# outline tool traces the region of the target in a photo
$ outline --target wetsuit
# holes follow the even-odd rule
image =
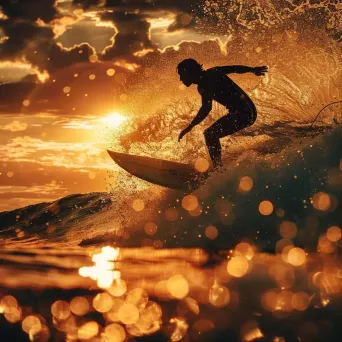
[[[214,100],[226,107],[230,112],[218,120],[211,126],[204,131],[205,141],[211,158],[213,162],[214,167],[221,166],[221,149],[220,138],[230,135],[253,124],[257,117],[257,113],[255,105],[245,92],[225,74],[231,73],[243,73],[252,71],[251,68],[243,66],[228,66],[224,67],[216,67],[204,71],[198,84],[198,91],[202,97],[202,105],[211,108],[212,102]]]

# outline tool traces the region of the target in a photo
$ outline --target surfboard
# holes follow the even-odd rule
[[[200,172],[190,165],[178,162],[171,161],[143,156],[131,155],[107,150],[110,156],[122,169],[139,178],[154,184],[169,188],[181,190],[193,190],[199,186],[203,180],[207,178],[209,174]]]

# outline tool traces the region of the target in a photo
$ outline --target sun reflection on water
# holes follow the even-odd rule
[[[108,288],[112,285],[114,280],[120,279],[120,272],[114,269],[115,265],[114,261],[116,261],[119,254],[119,250],[108,246],[102,248],[101,252],[93,255],[92,260],[95,264],[95,266],[86,267],[81,267],[79,270],[79,274],[83,277],[89,277],[97,282],[98,287],[103,288]]]

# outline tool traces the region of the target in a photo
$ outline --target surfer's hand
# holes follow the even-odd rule
[[[183,129],[179,135],[178,139],[178,143],[190,130],[188,127],[184,129],[184,131]]]
[[[264,74],[268,71],[268,67],[267,66],[263,66],[261,67],[255,67],[253,71],[253,73],[257,76],[261,76],[266,75]]]

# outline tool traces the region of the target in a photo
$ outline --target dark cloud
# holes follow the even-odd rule
[[[80,5],[83,7],[81,8],[87,9],[93,6],[96,6],[100,4],[102,2],[99,0],[73,0],[73,4],[76,5]]]
[[[0,55],[2,60],[11,59],[9,60],[19,59],[41,49],[46,49],[46,45],[53,41],[54,37],[52,30],[47,27],[42,27],[35,23],[28,21],[21,21],[9,19],[2,22],[2,27],[5,34],[8,38],[0,45]]]
[[[119,56],[127,55],[131,55],[136,52],[145,49],[149,49],[154,47],[150,39],[149,33],[150,25],[142,15],[122,12],[112,12],[114,13],[107,12],[100,17],[104,21],[109,21],[113,22],[118,32],[113,39],[113,44],[105,49],[102,56],[103,59],[113,59]]]
[[[168,29],[169,33],[186,27],[212,33],[219,32],[226,33],[235,32],[234,41],[229,44],[229,55],[235,57],[235,63],[257,60],[255,51],[273,49],[268,51],[268,57],[283,49],[282,40],[293,39],[296,43],[301,41],[310,42],[318,46],[323,38],[308,29],[322,27],[320,32],[324,32],[323,22],[333,24],[336,12],[334,7],[315,8],[303,7],[307,12],[302,13],[294,11],[302,2],[295,4],[293,12],[289,11],[279,2],[268,0],[263,7],[256,6],[252,0],[249,7],[246,2],[216,0],[203,2],[194,1],[164,0],[144,1],[140,0],[74,1],[74,4],[88,8],[99,5],[98,17],[103,21],[111,21],[118,32],[112,37],[112,45],[108,46],[100,57],[102,63],[89,64],[89,56],[95,52],[90,45],[85,43],[68,49],[57,43],[51,26],[36,23],[40,9],[36,13],[26,6],[21,6],[25,1],[6,1],[3,10],[9,19],[0,20],[0,26],[8,38],[3,40],[0,46],[0,60],[25,60],[38,67],[41,71],[46,70],[51,74],[50,81],[38,88],[34,80],[17,83],[12,86],[0,85],[1,110],[5,112],[6,104],[11,108],[15,106],[9,102],[17,99],[20,107],[23,99],[33,92],[37,103],[28,110],[43,110],[70,111],[76,106],[76,111],[91,108],[100,108],[102,104],[119,103],[113,100],[113,92],[118,99],[122,93],[114,77],[109,79],[105,71],[121,60],[137,63],[140,68],[134,73],[130,73],[126,70],[120,72],[127,76],[128,81],[126,85],[131,93],[138,92],[141,99],[136,102],[141,104],[143,96],[148,96],[151,89],[156,93],[155,85],[159,83],[171,94],[176,94],[179,86],[175,67],[182,59],[192,57],[208,65],[233,62],[225,59],[222,51],[225,47],[214,41],[201,43],[185,42],[175,48],[169,47],[162,52],[158,50],[149,37],[150,24],[147,18],[158,17],[160,13],[174,13],[177,17]],[[82,72],[85,76],[81,83],[77,85],[68,99],[62,91],[63,87],[74,83],[73,74]],[[47,14],[41,19],[47,21],[58,16],[53,1],[46,1]],[[135,52],[150,48],[151,52],[142,57],[134,56]],[[341,36],[335,25],[334,37],[337,41]],[[151,80],[144,72],[145,68],[152,69]],[[88,77],[91,71],[97,78],[91,83]],[[55,85],[51,81],[55,78],[59,80]],[[89,93],[89,97],[85,100],[84,93]],[[43,6],[39,0],[34,3]],[[292,30],[289,34],[284,28]],[[307,32],[306,37],[301,30]],[[274,32],[281,33],[274,36]]]
[[[80,41],[89,43],[97,52],[101,52],[105,47],[111,45],[110,38],[115,34],[115,30],[111,27],[103,26],[96,26],[96,22],[91,18],[87,18],[67,27],[66,31],[60,36],[55,40],[61,43],[65,47],[70,48],[80,43]]]
[[[0,111],[5,113],[14,112],[18,112],[18,111],[22,105],[22,103],[28,94],[33,90],[35,86],[34,82],[24,80],[26,81],[16,82],[10,83],[0,84]]]
[[[113,61],[104,61],[100,63],[85,63],[71,64],[67,67],[54,69],[50,74],[50,78],[45,84],[37,84],[32,79],[14,84],[0,85],[1,103],[0,112],[8,111],[25,113],[30,112],[46,112],[80,114],[100,114],[113,107],[120,112],[121,108],[126,109],[131,108],[134,113],[138,107],[141,111],[152,112],[159,102],[165,103],[165,96],[151,96],[151,94],[166,94],[174,99],[185,94],[179,91],[180,82],[175,66],[182,60],[190,57],[196,58],[203,63],[211,62],[221,64],[224,57],[219,42],[214,40],[201,43],[189,42],[184,42],[175,49],[170,47],[163,52],[156,49],[142,57],[136,57],[135,62],[141,66],[137,71],[133,72],[118,66],[113,66]],[[70,96],[66,96],[63,90],[66,86],[70,87]],[[116,73],[112,76],[108,76],[107,70],[114,68]],[[21,104],[27,99],[31,102],[27,108]],[[122,100],[123,93],[127,96],[129,100]],[[96,79],[90,80],[89,75],[94,75]],[[150,98],[152,100],[146,103],[146,98]],[[7,97],[8,93],[14,94]],[[202,51],[206,51],[205,56]],[[75,73],[79,76],[74,77]]]
[[[195,9],[200,0],[136,0],[108,0],[104,1],[98,0],[73,0],[74,4],[80,5],[84,8],[88,8],[92,6],[101,5],[101,7],[109,8],[117,10],[132,10],[134,9],[160,11],[158,10],[183,11],[189,13],[194,9]]]
[[[4,34],[8,37],[0,46],[0,55],[2,60],[24,60],[39,68],[41,70],[53,71],[57,68],[65,67],[77,63],[88,60],[90,55],[94,53],[94,49],[85,43],[70,49],[66,49],[55,42],[54,34],[51,28],[39,26],[38,24],[26,21],[22,22],[20,21],[6,20],[3,24]]]
[[[177,31],[177,30],[193,28],[195,25],[196,21],[194,17],[190,14],[187,13],[177,14],[175,21],[168,27],[168,31],[171,32]]]
[[[300,0],[293,2],[287,2],[276,0],[266,0],[262,2],[255,0],[155,0],[114,0],[98,1],[77,0],[73,2],[85,7],[101,5],[101,10],[106,9],[118,12],[130,12],[139,11],[145,18],[161,11],[172,12],[178,16],[175,21],[169,28],[169,32],[186,28],[195,29],[198,33],[209,34],[254,34],[256,31],[260,33],[267,31],[279,32],[288,29],[301,31],[311,29],[326,30],[332,38],[337,40],[341,33],[341,13],[338,1],[323,2]],[[187,20],[187,15],[193,16],[189,24],[184,24]]]
[[[94,51],[88,44],[82,44],[71,49],[66,49],[56,43],[53,30],[51,26],[46,26],[39,23],[38,19],[49,22],[60,16],[55,6],[55,0],[6,0],[1,3],[2,9],[7,18],[0,21],[0,26],[3,32],[6,37],[0,45],[0,60],[19,60],[28,62],[37,67],[42,71],[46,70],[50,72],[58,68],[64,67],[87,60]]]
[[[55,18],[58,14],[58,12],[55,6],[55,0],[2,0],[0,5],[5,15],[12,19],[16,19],[34,21],[40,19],[46,22],[49,22]]]
[[[134,73],[118,66],[113,67],[113,63],[108,61],[100,63],[82,63],[72,64],[67,67],[62,68],[58,68],[51,72],[49,80],[42,84],[37,82],[33,79],[29,79],[25,82],[21,82],[5,84],[0,84],[0,112],[4,113],[8,112],[15,113],[30,113],[45,112],[75,115],[80,114],[84,115],[91,114],[101,114],[105,111],[124,104],[119,97],[127,91],[122,90],[128,79]],[[115,68],[115,73],[112,77],[107,74],[107,70]],[[29,100],[29,106],[23,106],[23,100]],[[70,92],[64,93],[64,87],[70,87]],[[93,80],[91,75],[95,75]]]
[[[78,45],[73,48],[69,49],[64,48],[60,45],[56,44],[52,44],[48,52],[49,60],[46,66],[48,71],[52,71],[60,68],[64,68],[78,63],[84,62],[89,60],[89,57],[95,53],[95,51],[87,42],[82,44]]]

